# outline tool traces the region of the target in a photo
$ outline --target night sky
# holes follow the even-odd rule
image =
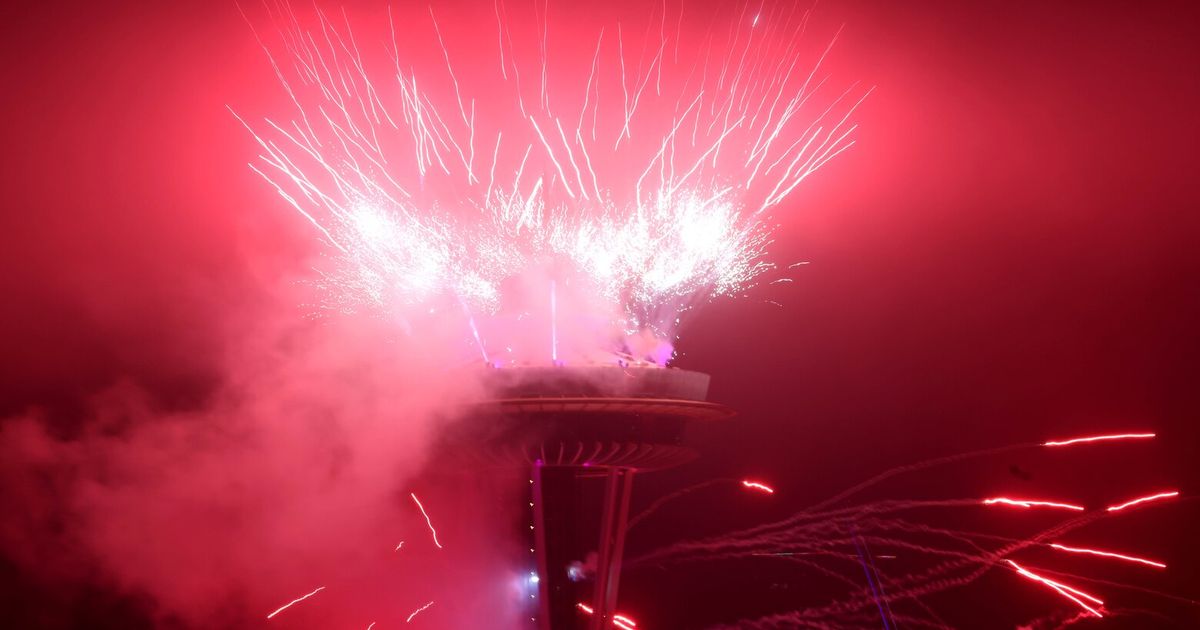
[[[630,557],[671,542],[778,519],[893,466],[982,448],[1109,431],[1146,430],[1159,434],[1153,444],[1102,446],[1055,456],[1035,451],[973,460],[896,479],[871,490],[862,500],[1049,494],[1100,505],[1163,488],[1179,488],[1183,500],[1087,528],[1079,539],[1164,559],[1171,569],[1153,573],[1076,563],[1075,570],[1188,598],[1200,598],[1200,506],[1190,498],[1200,489],[1198,413],[1200,187],[1195,152],[1200,136],[1200,12],[1188,3],[838,2],[818,7],[821,25],[847,24],[828,67],[834,77],[878,86],[858,114],[858,144],[799,187],[771,253],[781,263],[807,261],[784,283],[706,305],[683,328],[676,366],[712,374],[710,398],[738,410],[737,419],[694,432],[699,461],[638,480],[634,507],[707,478],[749,476],[770,481],[779,491],[771,498],[713,489],[673,504],[630,535]],[[67,441],[87,429],[116,390],[133,387],[153,414],[212,413],[228,357],[264,317],[308,320],[287,289],[310,273],[321,244],[246,164],[258,151],[225,105],[266,112],[284,103],[269,68],[234,3],[10,4],[3,9],[3,209],[0,213],[0,428],[32,414]],[[43,573],[13,543],[70,529],[70,513],[52,509],[56,481],[42,479],[39,492],[23,493],[29,472],[10,456],[0,488],[0,623],[6,627],[149,628],[159,605],[82,558]],[[739,562],[632,568],[623,577],[622,603],[646,629],[693,628],[794,608],[823,593],[820,577],[783,564]],[[955,628],[1010,628],[1071,604],[1006,572],[992,571],[974,584],[951,589],[926,600]],[[1199,605],[1107,588],[1122,608],[1148,611],[1079,627],[1196,627]],[[1032,534],[1055,518],[991,511],[935,517],[944,525]],[[256,611],[253,620],[224,616],[226,627],[265,627]],[[449,3],[441,12],[472,11],[470,3]]]

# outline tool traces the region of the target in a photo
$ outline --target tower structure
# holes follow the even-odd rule
[[[530,471],[532,556],[529,620],[537,630],[595,630],[628,627],[618,615],[617,600],[633,477],[638,473],[662,469],[688,461],[698,454],[683,441],[686,428],[693,423],[725,420],[734,414],[729,408],[707,401],[709,375],[671,368],[615,365],[511,367],[490,370],[485,379],[491,398],[473,413],[474,452],[492,464],[523,467]]]

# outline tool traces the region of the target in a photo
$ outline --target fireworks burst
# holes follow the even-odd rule
[[[764,256],[776,225],[772,212],[812,173],[854,144],[851,115],[871,90],[854,86],[814,104],[826,81],[820,69],[836,38],[811,58],[800,52],[810,13],[792,3],[774,3],[728,15],[728,29],[714,19],[703,34],[684,30],[675,8],[657,7],[634,20],[598,25],[584,55],[551,30],[544,14],[527,23],[509,18],[509,7],[496,3],[488,72],[479,68],[477,32],[470,46],[454,47],[452,33],[432,9],[416,24],[388,13],[387,63],[375,63],[348,24],[317,9],[310,29],[286,5],[268,7],[282,50],[262,44],[297,114],[291,121],[247,124],[263,152],[251,168],[264,177],[328,245],[335,264],[321,270],[328,306],[342,310],[370,308],[411,321],[413,308],[459,316],[485,362],[631,359],[663,365],[669,359],[684,312],[714,297],[740,295],[773,266]],[[512,298],[514,277],[545,288]],[[520,343],[522,326],[538,327],[541,344]],[[425,50],[409,51],[407,44],[432,32]],[[413,58],[438,59],[415,67]]]

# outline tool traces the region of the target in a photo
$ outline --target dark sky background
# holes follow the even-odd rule
[[[819,9],[848,26],[831,63],[833,73],[879,86],[859,115],[859,144],[798,189],[773,258],[809,261],[790,284],[711,304],[685,328],[677,365],[713,375],[711,398],[740,410],[732,424],[696,432],[703,460],[638,482],[638,503],[710,476],[753,474],[780,488],[770,501],[712,491],[665,509],[629,540],[631,554],[675,540],[781,517],[892,466],[979,448],[1113,430],[1157,430],[1155,444],[978,460],[888,483],[866,498],[935,498],[1047,492],[1101,505],[1168,486],[1190,496],[1200,488],[1198,412],[1200,180],[1195,153],[1200,137],[1200,13],[1192,3],[841,2]],[[90,397],[122,380],[139,384],[166,410],[197,407],[218,380],[223,344],[270,299],[263,287],[304,271],[318,244],[245,164],[256,150],[224,105],[263,109],[278,103],[277,88],[234,4],[188,3],[9,4],[3,9],[2,208],[0,218],[0,415],[11,416],[39,406],[60,426],[78,426]],[[690,628],[788,605],[813,577],[779,567],[687,565],[669,572],[630,571],[621,600],[649,629]],[[1172,569],[1150,575],[1088,564],[1110,578],[1198,599],[1200,507],[1186,500],[1088,530],[1091,541],[1166,559]],[[1008,627],[1065,605],[1057,598],[996,572],[929,600],[956,627]],[[0,559],[0,619],[45,606],[67,607],[81,627],[129,627],[139,605],[102,589],[54,590]],[[1095,627],[1190,627],[1200,624],[1200,608],[1143,595],[1111,595],[1166,617],[1142,616]],[[988,512],[1021,532],[1037,530],[1011,514]]]

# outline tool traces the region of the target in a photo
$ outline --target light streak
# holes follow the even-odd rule
[[[406,623],[411,623],[412,619],[420,613],[432,606],[434,603],[434,601],[429,601],[429,602],[417,609],[412,612],[406,619]]]
[[[1086,509],[1081,506],[1063,503],[1024,499],[1015,499],[1003,497],[996,497],[983,500],[982,503],[986,505],[991,505],[1000,504],[1026,508],[1035,507],[1046,507],[1071,510],[1076,511],[1082,511]]]
[[[416,504],[426,521],[427,525],[431,532],[434,543],[439,549],[443,548],[438,539],[437,533],[433,525],[429,516],[420,501],[414,493],[410,493],[411,497]]]
[[[1022,567],[1012,560],[1005,560],[1011,565],[1022,575],[1032,580],[1043,583],[1077,604],[1090,613],[1099,618],[1104,616],[1099,611],[1085,603],[1083,599],[1090,601],[1097,605],[1104,605],[1103,601],[1093,596],[1061,583],[1039,575]]]
[[[401,540],[397,546],[395,547],[394,551],[399,551],[403,546],[405,542],[406,541]]]
[[[744,487],[769,494],[774,494],[775,490],[772,488],[760,482],[748,480],[744,480],[740,482]]]
[[[484,363],[491,363],[487,353],[473,316],[467,308],[465,304],[463,304],[463,309],[467,316],[470,329],[482,356]]]
[[[376,624],[378,622],[371,622],[367,628],[364,630],[372,630]]]
[[[1083,548],[1069,547],[1052,542],[1049,546],[1055,549],[1075,553],[1080,553],[1107,557],[1146,565],[1158,568],[1166,568],[1166,564],[1148,559],[1131,556],[1115,553]]]
[[[637,630],[637,622],[628,616],[621,614],[612,614],[611,623],[615,626],[624,630]],[[574,606],[586,615],[594,615],[594,609],[580,601]]]
[[[1046,441],[1042,446],[1063,446],[1080,443],[1088,443],[1102,441],[1139,439],[1148,439],[1156,437],[1156,433],[1129,433],[1125,434],[1110,434],[1076,438],[1059,441]]]
[[[268,620],[272,618],[295,604],[305,600],[325,589],[325,586],[320,586],[311,592],[305,595],[295,599],[288,603],[280,607],[266,617]]]
[[[1105,511],[1112,512],[1119,511],[1139,504],[1174,497],[1179,495],[1179,491],[1169,491],[1137,498],[1120,504],[1107,507]]]
[[[550,280],[550,300],[551,322],[551,351],[552,361],[558,362],[558,345],[557,322],[557,300],[556,281]]]

